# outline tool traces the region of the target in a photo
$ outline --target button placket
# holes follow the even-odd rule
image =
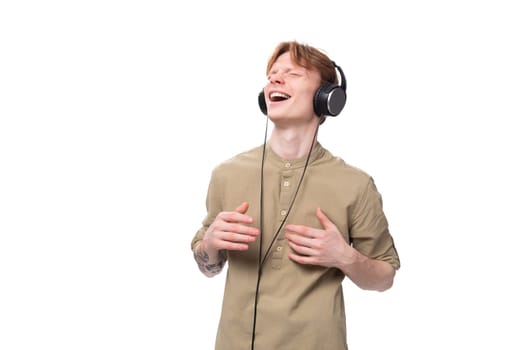
[[[280,182],[279,205],[278,210],[276,214],[279,222],[282,223],[288,214],[289,207],[293,196],[294,171],[291,162],[284,162],[281,171]],[[283,258],[285,254],[285,248],[286,241],[283,235],[284,228],[282,228],[278,235],[274,246],[272,247],[271,258],[270,262],[273,269],[281,269]]]
[[[279,237],[276,242],[276,246],[273,249],[271,263],[272,268],[276,269],[280,269],[281,267],[282,261],[284,254],[285,248],[284,246],[285,242],[284,238]]]

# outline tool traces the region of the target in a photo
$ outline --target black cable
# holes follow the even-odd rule
[[[291,202],[288,210],[279,227],[276,231],[271,242],[267,249],[264,257],[262,261],[263,265],[270,251],[273,244],[278,236],[278,234],[283,226],[291,210],[297,196],[301,184],[305,175],[306,171],[315,141],[319,125],[318,125],[315,133],[307,156],[306,163],[303,169],[303,171],[295,192]]]
[[[263,180],[264,162],[265,158],[267,137],[268,129],[268,118],[267,118],[262,152],[260,172],[260,198],[259,209],[260,231],[259,245],[258,264],[257,280],[256,287],[254,305],[254,312],[252,334],[251,346],[251,350],[255,349],[254,348],[255,332],[256,327],[257,309],[259,289],[262,271],[262,265],[261,261],[262,251],[262,241],[264,229],[263,216],[263,186],[264,182]]]
[[[267,117],[265,134],[262,154],[260,180],[261,178],[260,189],[260,213],[259,217],[260,223],[260,231],[259,248],[258,269],[254,305],[254,313],[251,344],[251,350],[254,350],[254,346],[256,325],[258,300],[259,290],[262,273],[262,267],[279,233],[287,219],[288,216],[292,208],[304,178],[311,154],[314,146],[320,123],[318,123],[311,143],[304,168],[287,212],[281,223],[275,233],[267,249],[263,259],[261,261],[262,251],[263,225],[264,220],[263,213],[263,198],[264,168],[264,163],[265,157],[268,126],[268,119]]]

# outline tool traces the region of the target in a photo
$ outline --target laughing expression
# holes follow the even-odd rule
[[[320,75],[317,71],[307,69],[292,62],[288,51],[279,57],[272,66],[268,75],[268,81],[264,89],[268,111],[268,115],[274,122],[285,121],[311,120],[315,116],[313,108],[313,98],[316,91],[320,85],[321,80]]]

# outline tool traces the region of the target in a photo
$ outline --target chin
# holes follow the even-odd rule
[[[268,118],[273,121],[275,121],[287,119],[287,115],[285,113],[273,111],[274,112],[270,111],[268,113]]]

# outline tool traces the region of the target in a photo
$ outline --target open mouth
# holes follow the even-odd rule
[[[282,92],[271,92],[269,95],[269,97],[270,101],[275,102],[285,101],[286,100],[290,98],[291,96]]]

